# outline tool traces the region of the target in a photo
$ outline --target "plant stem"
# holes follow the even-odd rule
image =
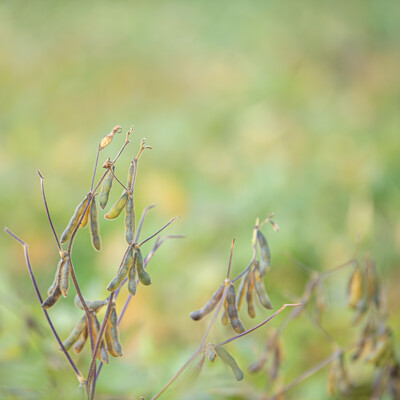
[[[157,235],[166,228],[175,220],[179,218],[180,217],[173,217],[175,218],[171,218],[170,221],[161,228],[155,233],[143,241],[138,245],[140,247],[145,243],[150,240]]]

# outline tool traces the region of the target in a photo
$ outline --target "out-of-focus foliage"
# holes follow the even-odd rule
[[[42,291],[51,284],[58,257],[41,201],[37,168],[44,174],[49,204],[57,232],[61,233],[80,199],[89,188],[97,143],[115,125],[136,125],[131,146],[121,159],[117,173],[124,181],[129,159],[135,154],[142,136],[154,147],[141,160],[135,196],[137,213],[154,201],[158,205],[149,215],[143,234],[149,234],[176,215],[182,216],[168,232],[187,235],[187,239],[166,243],[151,264],[153,286],[140,289],[121,328],[126,358],[112,361],[99,379],[98,398],[131,398],[141,393],[147,398],[165,383],[198,344],[205,325],[192,322],[187,315],[209,297],[225,275],[231,237],[236,237],[233,272],[239,272],[251,257],[250,238],[255,218],[274,211],[282,232],[266,231],[272,252],[269,290],[275,307],[301,292],[306,277],[287,260],[289,253],[315,269],[328,269],[352,257],[361,236],[361,252],[371,252],[382,275],[394,332],[400,332],[399,301],[395,293],[399,283],[400,125],[400,3],[393,1],[316,2],[312,1],[183,2],[175,1],[132,2],[1,1],[0,5],[0,186],[0,221],[29,243],[33,266]],[[76,383],[43,318],[28,277],[20,247],[4,234],[0,238],[0,397],[15,399],[78,398]],[[88,232],[81,232],[74,248],[74,258],[84,293],[90,298],[106,296],[105,287],[114,274],[124,249],[123,221],[105,221],[101,227],[104,250],[98,255],[91,250]],[[265,386],[265,376],[245,374],[244,382],[236,383],[222,366],[211,365],[194,384],[188,374],[171,388],[164,398],[215,399],[235,387],[243,393]],[[292,378],[331,352],[329,346],[305,320],[294,321],[284,334],[286,375]],[[350,270],[331,279],[329,324],[341,342],[356,332],[348,328],[351,316],[345,309],[345,289]],[[263,348],[266,337],[265,328],[230,347],[245,371]],[[297,399],[326,399],[326,370],[288,394]],[[72,306],[72,295],[50,312],[63,338],[80,315]],[[114,155],[123,139],[118,133],[102,156]],[[230,336],[230,332],[218,327],[213,341]],[[88,362],[83,355],[78,364],[83,368]],[[309,344],[313,351],[301,352]]]

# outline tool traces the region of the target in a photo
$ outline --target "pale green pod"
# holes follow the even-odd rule
[[[250,270],[243,276],[242,276],[240,285],[238,290],[238,294],[236,298],[236,303],[238,311],[240,311],[242,303],[243,303],[244,297],[247,290],[248,283]]]
[[[126,253],[124,257],[122,265],[118,272],[116,276],[110,283],[106,289],[112,292],[116,290],[128,274],[129,270],[134,264],[134,260],[132,248],[130,248]]]
[[[217,354],[225,364],[227,364],[232,370],[237,381],[238,381],[242,380],[244,376],[242,371],[237,364],[235,360],[227,350],[220,346],[221,347],[216,347],[215,350]]]
[[[206,315],[212,311],[221,299],[223,294],[224,287],[225,287],[223,283],[213,294],[209,301],[199,310],[197,310],[191,313],[190,316],[193,320],[197,321],[201,319]]]
[[[118,327],[118,321],[115,304],[113,304],[111,308],[111,313],[106,325],[105,334],[107,345],[108,350],[111,355],[115,357],[121,357],[123,354],[122,347],[119,340]]]
[[[90,207],[90,228],[91,240],[92,244],[95,249],[95,250],[100,251],[101,247],[101,240],[99,232],[99,228],[98,217],[96,202],[96,196],[94,196]]]
[[[129,292],[133,297],[136,293],[137,286],[136,283],[136,260],[137,254],[138,253],[134,252],[134,260],[133,264],[129,270],[128,277],[128,290]]]
[[[206,355],[208,359],[210,362],[214,362],[216,358],[217,355],[215,349],[213,347],[209,346],[207,346],[206,349]]]
[[[99,195],[99,204],[102,209],[104,209],[108,202],[109,196],[111,190],[114,177],[113,171],[114,173],[115,168],[113,165],[110,171],[104,181]]]
[[[226,298],[228,307],[227,309],[227,313],[233,329],[239,334],[245,332],[245,329],[241,321],[238,316],[238,311],[236,307],[236,300],[235,289],[233,284],[231,284],[228,289]]]
[[[267,241],[265,237],[262,233],[261,231],[257,230],[257,238],[260,248],[260,276],[262,277],[266,275],[266,273],[270,271],[271,263],[271,256],[269,247]]]
[[[68,258],[60,270],[60,290],[63,297],[67,297],[68,293],[69,284],[70,278],[70,272],[71,266],[70,262]]]
[[[148,273],[145,271],[143,263],[143,257],[141,252],[140,249],[137,249],[136,263],[135,263],[138,276],[140,282],[144,285],[150,285],[151,283],[151,279]]]
[[[100,347],[100,351],[97,354],[97,358],[102,362],[107,365],[109,361],[107,350],[105,346],[105,344],[104,339],[101,339]],[[94,318],[94,323],[96,340],[94,341],[97,342],[99,332],[100,332],[101,327],[96,315],[95,313],[92,318]]]
[[[255,262],[256,267],[255,272],[255,286],[257,294],[257,295],[262,306],[266,308],[267,309],[273,309],[273,306],[270,300],[264,285],[263,279],[260,275],[259,264]]]
[[[104,306],[107,305],[108,301],[106,300],[95,300],[93,301],[85,300],[85,302],[89,310],[91,310],[97,312]],[[82,310],[84,310],[84,308],[80,299],[78,295],[76,295],[74,300],[74,304],[79,308]]]
[[[54,292],[57,286],[60,282],[60,271],[66,261],[67,260],[64,257],[60,258],[60,259],[58,264],[53,282],[49,288],[47,292],[49,296]]]
[[[228,316],[227,311],[228,307],[226,298],[225,297],[224,304],[224,309],[222,314],[221,315],[221,321],[222,325],[226,326],[228,323]]]
[[[114,204],[110,210],[105,216],[106,219],[114,219],[118,217],[126,205],[128,198],[128,193],[125,189],[122,194],[115,204]]]
[[[82,228],[86,227],[89,219],[89,217],[91,205],[89,203],[89,205],[85,212],[81,222],[80,224],[80,228]],[[85,205],[86,207],[86,204]]]
[[[80,218],[81,217],[86,205],[88,197],[89,197],[89,193],[88,193],[83,200],[77,207],[66,228],[62,234],[60,240],[61,243],[65,243],[71,236],[73,232],[77,226]]]
[[[125,211],[125,234],[126,240],[129,245],[132,245],[134,240],[135,228],[135,212],[134,207],[133,194],[131,193],[128,198]]]
[[[42,306],[43,309],[47,309],[54,305],[59,299],[61,296],[61,292],[59,283],[58,283],[51,295],[43,302],[41,306]]]
[[[77,354],[81,352],[83,348],[87,341],[88,335],[88,330],[87,323],[83,331],[76,342],[75,343],[73,347],[73,351]]]
[[[68,337],[63,343],[63,344],[67,351],[76,343],[87,325],[87,323],[86,316],[83,316],[78,322]]]

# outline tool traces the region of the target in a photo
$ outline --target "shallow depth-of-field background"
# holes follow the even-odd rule
[[[80,199],[88,191],[98,142],[116,124],[122,125],[124,133],[133,122],[136,132],[116,171],[122,180],[143,136],[153,148],[141,158],[136,189],[136,213],[155,201],[157,207],[149,214],[143,234],[150,234],[174,216],[180,216],[167,233],[186,234],[186,239],[166,242],[149,265],[153,286],[140,288],[120,328],[125,355],[104,368],[98,384],[98,398],[148,398],[162,386],[196,348],[207,325],[189,320],[189,312],[203,304],[225,275],[231,239],[236,238],[232,273],[239,273],[251,258],[250,237],[255,218],[274,211],[281,231],[264,228],[274,258],[267,285],[275,308],[300,294],[307,277],[290,262],[289,254],[320,271],[352,258],[361,236],[361,254],[372,253],[382,275],[394,332],[400,332],[399,306],[400,186],[400,112],[400,3],[393,1],[315,2],[286,1],[203,2],[155,1],[151,2],[3,1],[0,5],[0,222],[29,243],[33,267],[43,293],[51,283],[59,256],[43,210],[37,168],[44,176],[49,205],[57,232],[61,233]],[[0,238],[0,397],[14,399],[80,398],[75,378],[57,347],[35,297],[19,245],[3,233]],[[237,390],[235,400],[267,386],[264,373],[251,376],[246,368],[264,348],[267,326],[228,347],[245,371],[245,380],[237,384],[222,363],[206,364],[202,375],[194,381],[189,370],[165,395],[165,399],[222,399]],[[106,285],[114,275],[125,246],[122,219],[109,222],[102,219],[103,252],[97,254],[91,249],[88,232],[80,232],[74,248],[74,260],[83,291],[88,298],[106,297]],[[285,362],[282,373],[288,381],[329,354],[332,348],[305,319],[299,319],[285,330]],[[343,271],[329,281],[328,291],[331,307],[323,321],[342,344],[350,343],[358,330],[350,327],[351,313],[346,310],[346,286],[350,271]],[[49,312],[64,339],[81,314],[73,306],[74,289]],[[292,399],[326,399],[326,369],[287,394]],[[124,138],[118,134],[100,160],[116,153]],[[216,342],[232,335],[218,324],[210,339]],[[362,368],[357,379],[367,380],[371,370]],[[82,355],[77,363],[86,372],[87,356]],[[270,313],[257,308],[257,323]],[[119,196],[119,188],[112,193],[111,202]],[[275,327],[284,317],[280,316],[270,324]],[[246,327],[256,323],[244,316]],[[361,393],[352,398],[366,399]]]

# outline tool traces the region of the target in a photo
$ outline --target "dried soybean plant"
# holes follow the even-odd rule
[[[380,399],[386,391],[393,400],[400,399],[400,366],[399,361],[396,357],[395,345],[391,328],[387,323],[387,312],[384,308],[383,294],[381,290],[381,286],[374,261],[368,256],[361,262],[356,254],[352,259],[332,269],[318,273],[296,261],[296,265],[306,270],[310,277],[299,300],[301,306],[293,310],[291,314],[274,330],[270,330],[264,351],[258,360],[249,366],[249,372],[256,373],[262,371],[266,372],[268,381],[267,390],[259,395],[259,399],[268,400],[281,399],[285,393],[326,366],[330,365],[327,385],[329,396],[348,396],[357,388],[358,384],[352,377],[361,366],[354,363],[360,361],[366,365],[372,367],[372,378],[370,384],[370,399]],[[291,321],[301,315],[305,316],[319,332],[321,332],[332,349],[332,354],[288,383],[279,374],[282,363],[283,344],[281,338],[282,333]],[[345,346],[341,346],[322,324],[322,315],[330,312],[324,286],[325,281],[338,272],[347,268],[352,268],[347,291],[349,309],[354,310],[354,317],[348,331],[363,323],[358,340]]]
[[[96,384],[103,364],[109,363],[109,356],[118,357],[123,355],[122,346],[119,340],[118,326],[139,284],[147,286],[152,283],[146,268],[153,255],[167,239],[181,236],[158,236],[176,218],[173,218],[155,233],[139,243],[139,236],[146,214],[154,205],[147,207],[143,212],[136,231],[135,227],[134,188],[140,157],[145,149],[151,149],[142,138],[138,152],[129,165],[127,183],[123,184],[116,174],[116,166],[118,159],[129,143],[133,127],[127,132],[124,143],[113,160],[109,158],[103,164],[104,172],[95,185],[95,181],[99,158],[102,150],[110,144],[115,134],[121,132],[121,126],[115,126],[110,133],[103,138],[98,147],[94,171],[90,189],[76,208],[67,226],[59,238],[53,225],[46,199],[42,174],[38,171],[46,214],[56,242],[60,257],[56,270],[54,280],[48,290],[48,297],[43,299],[38,287],[29,258],[28,245],[5,227],[5,231],[23,246],[26,263],[36,294],[46,318],[61,350],[65,355],[88,399],[94,399]],[[115,277],[106,288],[110,293],[106,299],[90,301],[85,299],[75,273],[75,263],[72,256],[73,243],[80,229],[88,225],[93,248],[97,251],[101,251],[97,202],[102,209],[106,208],[114,180],[122,187],[122,194],[105,216],[106,219],[116,219],[125,208],[125,236],[127,247]],[[56,305],[60,298],[68,296],[70,280],[71,278],[76,292],[75,305],[84,312],[66,340],[61,340],[47,310]],[[91,362],[86,376],[78,369],[69,352],[72,348],[73,352],[80,354],[88,340],[91,354]],[[115,301],[126,281],[129,293],[123,307],[118,316]],[[148,255],[144,258],[140,246],[157,236],[155,244]],[[103,307],[107,308],[101,324],[96,313]]]

